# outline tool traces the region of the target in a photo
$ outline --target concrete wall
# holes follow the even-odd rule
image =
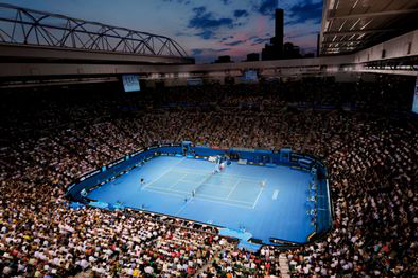
[[[212,77],[241,76],[243,71],[247,69],[256,69],[262,72],[266,70],[276,70],[276,73],[280,71],[284,74],[296,73],[318,69],[324,66],[328,68],[338,68],[339,64],[344,63],[350,63],[353,57],[349,55],[337,57],[336,56],[307,59],[272,61],[214,64],[187,64],[165,65],[157,65],[151,64],[147,65],[135,64],[116,64],[72,63],[20,62],[10,62],[0,63],[0,77],[16,77],[20,76],[24,77],[31,76],[59,76],[68,75],[72,76],[85,75],[94,75],[132,73],[147,73],[152,76],[162,77],[158,74],[163,73],[165,77],[171,77],[167,74],[176,73],[184,76],[195,77],[195,73],[199,74],[204,73],[205,76]]]
[[[120,63],[160,63],[164,64],[183,63],[194,63],[194,58],[188,57],[167,56],[161,55],[144,55],[96,50],[90,50],[88,51],[80,49],[26,45],[0,44],[0,59],[3,58],[10,60],[20,60],[29,59],[42,62],[51,61],[64,63],[73,62],[81,62]]]
[[[387,59],[391,59],[410,56],[418,55],[418,30],[416,30],[405,34],[382,43],[364,50],[360,51],[355,55],[354,62],[357,63],[363,63],[373,61],[378,61]],[[383,50],[385,50],[385,57],[382,57]]]
[[[165,83],[170,84],[183,84],[187,78],[198,78],[211,79],[222,84],[227,76],[238,78],[242,76],[244,71],[248,69],[257,69],[262,77],[279,77],[326,76],[334,76],[341,75],[340,79],[351,78],[352,74],[370,71],[363,66],[366,62],[382,60],[382,53],[385,48],[385,59],[392,59],[418,55],[418,30],[416,30],[354,54],[350,55],[328,56],[306,59],[285,60],[211,64],[165,64],[168,62],[175,63],[174,58],[160,57],[137,57],[133,55],[127,55],[107,53],[94,53],[88,54],[79,52],[75,53],[68,50],[48,49],[46,53],[42,53],[41,49],[30,47],[27,52],[22,53],[16,48],[0,45],[0,78],[21,77],[28,78],[70,76],[118,76],[125,73],[138,74],[146,74],[151,79],[174,79]],[[26,60],[14,60],[6,59],[7,55],[19,55],[31,58],[30,62]],[[101,63],[87,61],[90,54],[93,61],[100,60]],[[416,72],[410,71],[409,73],[399,72],[401,74],[416,75]],[[84,62],[69,61],[78,59],[83,56]],[[55,62],[46,59],[41,61],[42,56],[47,56]],[[151,64],[142,64],[151,61],[155,62]],[[343,71],[350,72],[347,74],[340,73]],[[396,70],[389,73],[397,74]],[[156,64],[159,60],[163,64]],[[62,58],[58,61],[53,59]],[[2,53],[4,49],[8,50]]]

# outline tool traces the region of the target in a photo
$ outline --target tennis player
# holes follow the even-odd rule
[[[81,194],[84,198],[85,197],[87,196],[87,192],[85,188],[83,188],[81,192]]]
[[[145,185],[145,181],[144,178],[141,178],[140,181],[140,189]]]

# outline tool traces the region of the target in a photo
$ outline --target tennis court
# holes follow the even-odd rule
[[[178,171],[173,170],[163,174],[163,175],[141,189],[148,190],[161,193],[178,195],[187,198],[197,198],[203,200],[212,201],[227,204],[232,204],[245,207],[252,208],[256,205],[257,197],[262,193],[261,181],[250,177],[234,176],[223,172],[219,173],[193,172]],[[195,194],[192,193],[196,190]],[[172,184],[169,186],[166,184]]]
[[[285,166],[277,166],[273,167],[249,165],[242,165],[234,162],[219,173],[213,174],[215,164],[202,159],[167,156],[160,156],[152,159],[141,166],[89,193],[88,198],[109,203],[122,203],[127,207],[139,208],[206,223],[237,229],[244,227],[255,238],[269,244],[269,238],[275,238],[300,242],[304,242],[307,235],[311,234],[315,229],[306,213],[306,192],[307,186],[312,179],[312,175],[308,172],[298,171]],[[140,183],[141,178],[145,179],[145,185]],[[265,186],[261,185],[261,180],[265,180]]]

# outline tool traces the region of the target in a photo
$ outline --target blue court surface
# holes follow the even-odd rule
[[[308,235],[314,232],[315,228],[306,212],[307,192],[308,185],[312,179],[311,173],[303,171],[295,170],[287,166],[277,166],[273,167],[249,165],[243,165],[233,162],[224,171],[214,174],[215,164],[202,159],[167,156],[160,156],[152,159],[141,166],[89,193],[88,198],[108,203],[122,202],[124,206],[162,213],[177,217],[189,219],[233,229],[240,229],[244,227],[247,232],[251,233],[253,238],[261,240],[265,243],[269,243],[269,238],[274,238],[299,242],[305,242]],[[145,181],[144,186],[139,182],[142,177]],[[266,186],[261,186],[264,179]]]

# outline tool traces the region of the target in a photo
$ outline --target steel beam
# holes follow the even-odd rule
[[[195,63],[193,59],[189,57],[158,55],[143,55],[108,51],[98,50],[89,50],[55,47],[36,46],[15,44],[0,44],[0,65],[5,62],[18,62],[33,61],[37,63],[45,62],[68,63],[113,63],[144,64],[188,64]]]
[[[0,8],[2,11],[0,19],[0,42],[12,44],[44,46],[70,48],[88,50],[95,50],[119,52],[132,54],[149,55],[157,55],[187,57],[186,51],[173,39],[155,34],[113,26],[96,22],[92,22],[60,15],[15,6],[7,4],[0,3]]]
[[[361,30],[343,31],[331,31],[325,32],[322,34],[327,35],[336,35],[340,36],[356,34],[358,33],[359,34],[368,33],[366,34],[375,33],[381,33],[399,31],[396,29],[372,29],[368,30]]]
[[[346,15],[335,15],[336,11],[337,10],[329,10],[328,15],[328,19],[338,19],[359,18],[364,18],[371,17],[386,16],[401,15],[418,13],[418,9],[405,9],[403,10],[391,10],[372,13],[362,13]]]
[[[335,41],[325,41],[321,43],[324,44],[330,44],[345,43],[351,43],[351,42],[357,45],[358,44],[357,42],[365,43],[364,40],[343,40],[339,41],[337,40]]]

